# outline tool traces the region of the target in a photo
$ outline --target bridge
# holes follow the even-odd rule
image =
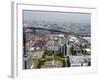
[[[57,32],[66,34],[70,34],[75,35],[75,33],[71,32],[64,31],[58,30],[47,28],[36,27],[30,26],[32,27],[24,27],[24,30],[28,30],[26,29],[30,30],[29,29],[33,31],[38,30],[45,30],[53,32]]]

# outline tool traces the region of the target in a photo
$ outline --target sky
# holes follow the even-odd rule
[[[91,20],[91,14],[87,13],[74,13],[76,12],[73,13],[69,12],[71,13],[65,12],[57,12],[43,11],[36,11],[28,10],[24,10],[23,13],[23,21],[29,23],[35,21],[39,21],[54,22],[59,22],[74,23],[79,23],[90,24]]]

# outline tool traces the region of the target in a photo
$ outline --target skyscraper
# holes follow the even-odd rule
[[[65,44],[62,46],[61,46],[59,50],[62,57],[65,57],[67,54],[67,45]]]

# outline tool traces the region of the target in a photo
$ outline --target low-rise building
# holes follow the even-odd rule
[[[75,67],[78,66],[76,67],[86,66],[90,66],[90,60],[91,60],[90,56],[69,56],[69,59],[71,67]]]
[[[55,53],[59,54],[59,46],[48,46],[47,51],[48,51],[48,55],[51,55]]]

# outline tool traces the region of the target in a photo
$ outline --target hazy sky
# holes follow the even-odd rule
[[[41,21],[45,21],[50,22],[48,21],[53,22],[65,22],[78,23],[83,23],[90,24],[91,20],[91,14],[81,13],[69,13],[65,12],[67,13],[61,12],[53,12],[39,11],[34,11],[24,10],[23,13],[23,17],[25,22]]]

